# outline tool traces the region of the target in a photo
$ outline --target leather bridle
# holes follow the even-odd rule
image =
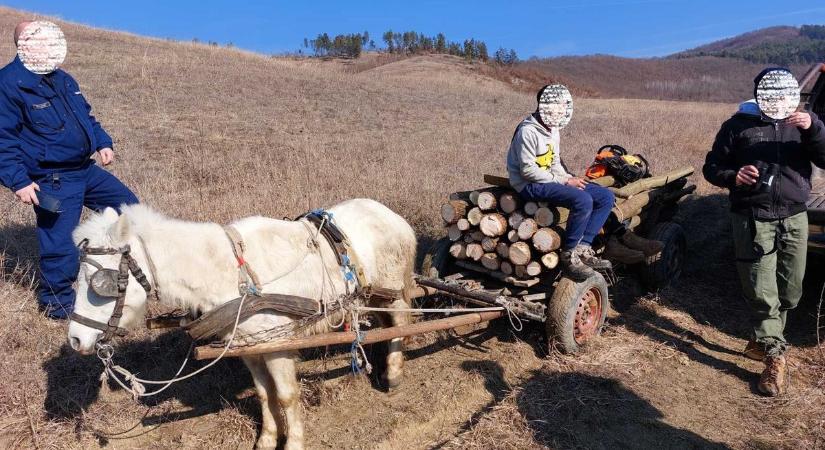
[[[70,315],[70,319],[86,326],[103,331],[103,337],[97,342],[105,342],[116,336],[123,336],[127,334],[127,330],[119,326],[125,303],[130,272],[146,292],[147,298],[152,292],[152,286],[136,261],[131,255],[131,250],[128,244],[120,248],[98,247],[88,247],[88,240],[84,239],[78,246],[80,253],[80,261],[98,269],[90,276],[90,287],[98,296],[115,300],[115,307],[107,323],[94,320],[74,312]],[[91,255],[116,255],[121,254],[118,270],[104,268],[101,264],[87,257]]]

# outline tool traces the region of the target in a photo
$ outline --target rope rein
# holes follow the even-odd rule
[[[181,366],[172,378],[168,380],[147,380],[138,377],[119,365],[113,363],[114,348],[109,344],[102,344],[98,347],[97,356],[103,362],[105,370],[104,374],[112,378],[124,389],[130,392],[135,400],[140,397],[149,397],[159,394],[175,383],[194,377],[218,363],[230,348],[234,339],[239,323],[243,304],[247,297],[246,293],[240,301],[232,332],[228,341],[221,354],[207,365],[184,376],[178,377],[189,361],[194,344],[191,345]],[[154,385],[165,385],[153,392],[146,392],[145,384]],[[130,386],[121,381],[117,374],[121,374]]]

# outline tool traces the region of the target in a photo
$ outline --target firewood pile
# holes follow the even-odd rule
[[[493,186],[477,190],[453,193],[441,209],[441,216],[444,221],[451,244],[449,251],[461,267],[487,273],[501,279],[534,279],[541,274],[556,269],[559,262],[559,254],[569,214],[567,209],[553,206],[545,202],[523,201],[515,191],[511,189],[507,178],[485,175],[485,181]],[[632,229],[637,226],[661,205],[676,201],[696,190],[694,185],[687,186],[687,177],[693,173],[693,168],[682,168],[657,177],[646,178],[619,188],[613,187],[615,180],[609,176],[590,181],[612,189],[617,199],[612,213]]]

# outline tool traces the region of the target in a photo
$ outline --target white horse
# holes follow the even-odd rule
[[[112,209],[94,215],[75,229],[73,237],[78,244],[85,240],[88,247],[119,249],[129,245],[131,255],[159,293],[162,304],[186,309],[196,314],[205,313],[239,296],[239,268],[229,239],[219,224],[189,222],[168,218],[143,205],[123,206],[121,216]],[[258,275],[264,292],[295,295],[321,300],[334,300],[347,289],[334,252],[322,236],[318,235],[319,247],[309,245],[316,229],[305,219],[294,221],[249,217],[231,224],[242,237],[245,244],[244,258]],[[369,285],[402,291],[403,297],[376,306],[404,308],[409,304],[406,292],[413,286],[412,273],[416,249],[416,238],[410,225],[401,217],[380,203],[366,199],[355,199],[343,202],[329,209],[335,223],[347,236]],[[303,448],[303,426],[300,408],[300,393],[295,370],[294,351],[243,357],[252,375],[262,406],[262,430],[256,448],[275,448],[281,435],[286,437],[286,449]],[[87,255],[88,262],[82,264],[78,278],[75,311],[78,315],[106,324],[114,310],[114,299],[97,295],[90,287],[90,277],[100,268],[118,270],[119,254]],[[147,293],[130,273],[120,326],[128,328],[141,323],[146,311]],[[72,348],[84,354],[93,353],[103,331],[80,323],[77,318],[69,323],[68,339]],[[251,333],[288,323],[294,319],[277,313],[261,313],[239,324],[238,333]],[[390,341],[385,380],[391,388],[399,384],[403,363],[402,338]],[[402,325],[408,320],[408,313],[393,313],[380,319],[385,324]]]

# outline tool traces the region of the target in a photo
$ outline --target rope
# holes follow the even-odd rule
[[[504,308],[507,312],[508,319],[512,328],[517,332],[522,331],[523,327],[523,323],[521,319],[512,310],[512,308],[509,303],[504,306]],[[515,326],[517,322],[518,326]]]
[[[137,377],[126,369],[113,363],[114,348],[108,344],[102,344],[98,346],[97,356],[103,362],[105,369],[105,374],[112,378],[124,389],[132,393],[133,398],[154,396],[165,390],[173,384],[190,378],[210,368],[222,359],[231,346],[239,324],[243,304],[247,297],[246,293],[240,301],[231,336],[221,354],[207,365],[193,372],[182,377],[178,377],[189,361],[195,343],[191,344],[186,356],[181,366],[172,378],[168,380],[148,380]],[[146,392],[145,384],[154,385],[165,385],[154,391]],[[117,374],[123,375],[125,382],[121,379]],[[131,386],[126,386],[127,381]]]
[[[360,318],[357,310],[353,309],[349,312],[351,312],[353,330],[356,335],[356,337],[351,346],[351,369],[354,374],[359,374],[362,370],[359,363],[359,352],[364,364],[364,371],[368,374],[372,373],[372,368],[362,344],[363,338],[363,332],[360,331]]]
[[[343,303],[341,303],[341,296],[337,295],[337,292],[332,281],[332,277],[324,261],[318,240],[322,228],[327,220],[326,214],[317,230],[305,220],[300,221],[310,234],[310,244],[317,251],[321,261],[321,265],[323,272],[321,287],[322,291],[320,296],[324,310],[324,318],[327,324],[331,328],[338,328],[344,325],[346,317],[342,314],[340,321],[336,324],[330,322],[328,311],[333,310],[338,310],[343,309]],[[330,297],[325,295],[328,282],[333,295]],[[331,302],[338,303],[337,308],[333,308]],[[324,300],[329,297],[331,300]]]
[[[823,364],[825,364],[825,350],[823,350],[823,342],[821,341],[820,332],[822,328],[821,324],[822,312],[823,301],[825,298],[825,283],[824,283],[821,291],[819,300],[817,308],[816,331],[817,345]]]

